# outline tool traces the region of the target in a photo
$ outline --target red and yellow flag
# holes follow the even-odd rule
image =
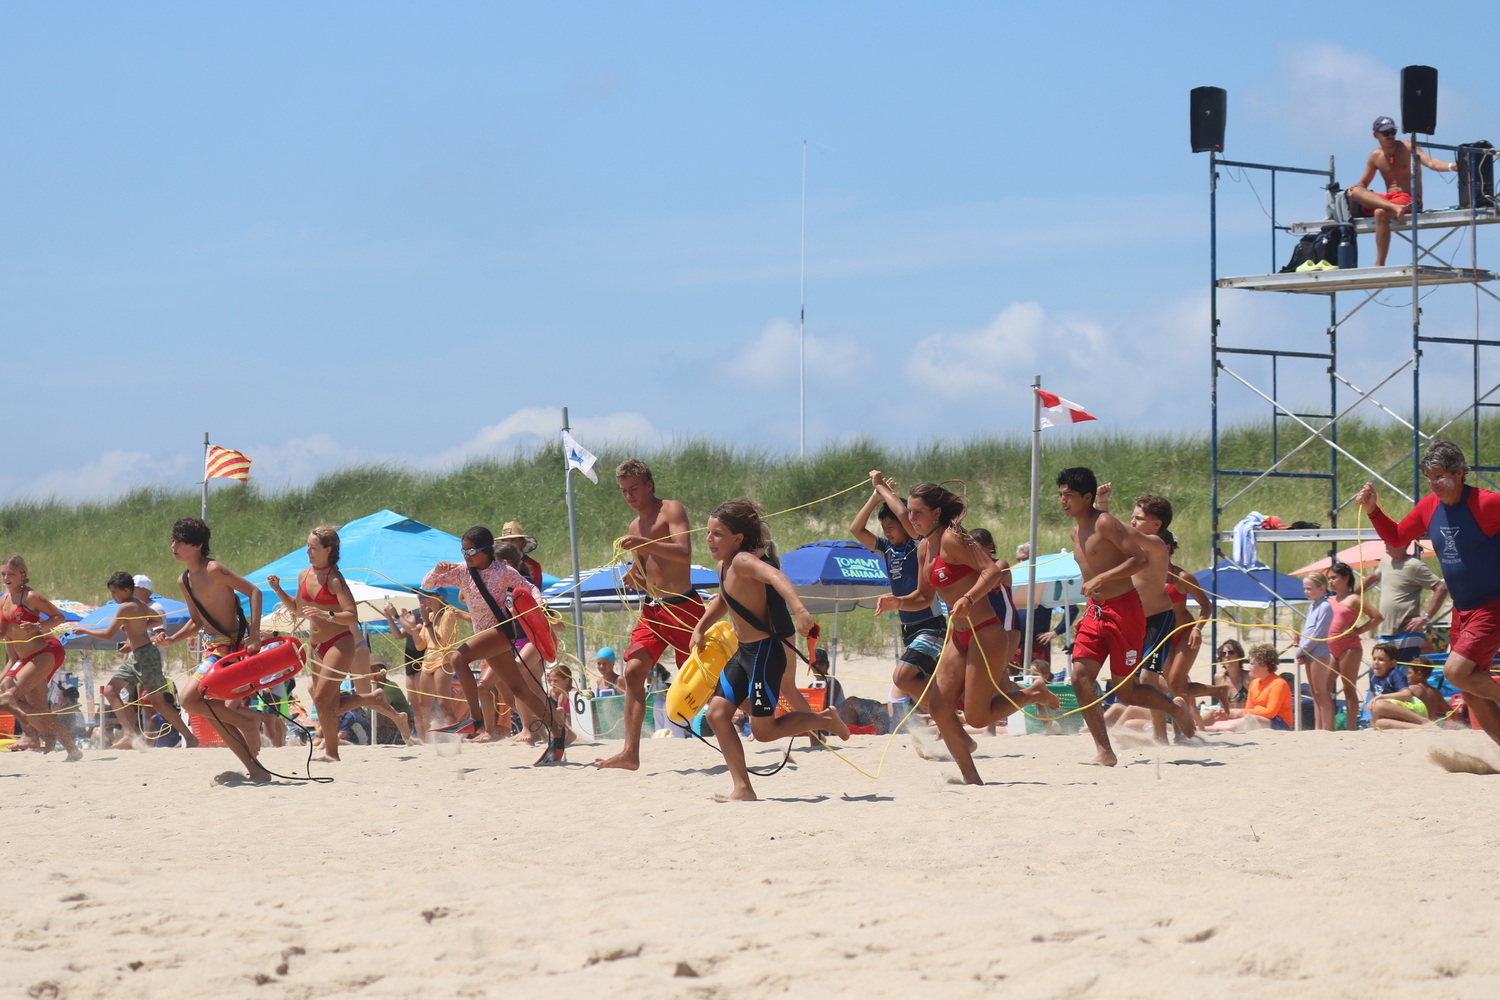
[[[248,481],[251,460],[241,452],[217,446],[211,446],[207,454],[206,463],[205,479],[227,478],[243,482]]]

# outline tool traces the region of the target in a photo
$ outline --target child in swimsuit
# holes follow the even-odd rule
[[[741,739],[733,723],[736,710],[748,701],[752,735],[761,743],[798,736],[815,730],[831,731],[847,741],[850,731],[831,706],[820,712],[791,711],[777,718],[775,714],[793,635],[809,635],[814,624],[787,577],[755,554],[767,544],[759,507],[742,497],[719,505],[709,518],[707,541],[710,554],[718,561],[721,586],[692,633],[691,648],[702,648],[708,628],[729,611],[740,646],[723,670],[706,715],[717,737],[734,782],[729,800],[755,801]]]
[[[13,554],[0,563],[0,576],[6,593],[0,599],[0,641],[4,644],[10,664],[0,684],[0,706],[40,733],[44,738],[62,743],[71,762],[82,759],[68,727],[50,711],[47,686],[64,661],[63,645],[50,631],[65,622],[63,614],[51,602],[27,586],[28,573],[24,558]]]

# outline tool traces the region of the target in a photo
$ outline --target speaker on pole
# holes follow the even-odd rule
[[[1206,86],[1194,88],[1190,95],[1191,115],[1190,130],[1191,146],[1194,153],[1207,151],[1218,152],[1223,150],[1226,112],[1226,92],[1223,88]]]
[[[1401,72],[1401,115],[1404,132],[1431,135],[1436,132],[1436,120],[1438,81],[1438,71],[1433,67],[1414,65],[1403,68]]]

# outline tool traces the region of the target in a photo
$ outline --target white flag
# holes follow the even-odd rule
[[[598,479],[593,469],[597,460],[595,456],[577,442],[568,431],[564,430],[562,436],[565,453],[565,468],[570,469],[576,469],[597,485]]]
[[[1040,427],[1044,428],[1099,419],[1084,410],[1080,405],[1050,392],[1037,388],[1036,392],[1041,402]]]

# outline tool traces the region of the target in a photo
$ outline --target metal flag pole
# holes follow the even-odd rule
[[[1039,547],[1040,431],[1040,375],[1035,375],[1033,379],[1033,433],[1031,456],[1030,513],[1029,537],[1031,550],[1028,571],[1028,604],[1022,649],[1022,672],[1029,670],[1035,630],[1036,609],[1039,605],[1035,589]]]
[[[805,457],[805,297],[806,219],[807,157],[807,142],[804,138],[802,154],[801,227],[801,241],[799,289],[799,458]]]
[[[586,663],[582,622],[581,580],[574,484],[574,470],[565,453],[566,498],[568,513],[572,565],[574,584],[572,592],[573,616],[575,639],[575,654],[581,666]],[[562,430],[570,433],[568,407],[563,407],[562,412]],[[582,684],[586,678],[580,677],[577,682]]]
[[[208,493],[208,478],[207,473],[209,452],[210,448],[209,433],[205,431],[204,436],[203,469],[201,513],[201,517],[206,523],[207,519]]]

